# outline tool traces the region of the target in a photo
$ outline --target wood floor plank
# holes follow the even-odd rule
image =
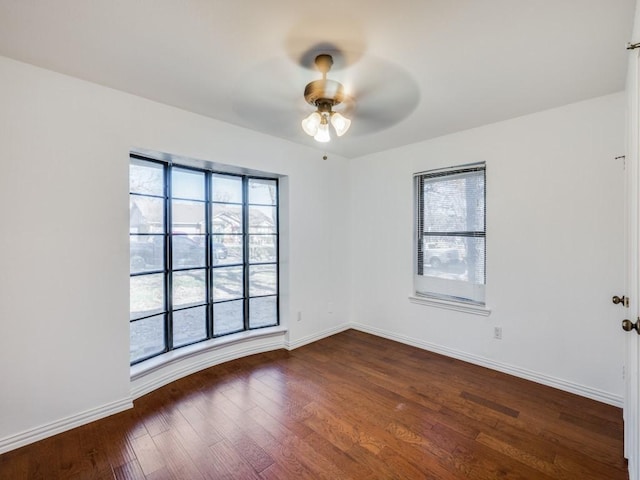
[[[365,478],[370,479],[377,478],[377,474],[369,467],[357,461],[349,452],[345,452],[336,447],[322,435],[313,432],[306,437],[304,441],[314,450],[325,458],[330,459],[342,472],[358,471],[361,478]]]
[[[484,397],[470,393],[466,391],[462,391],[460,395],[463,399],[476,403],[483,406],[494,410],[502,414],[517,418],[519,414],[519,411]]]
[[[3,454],[5,455],[0,455],[0,474],[1,472],[0,478],[28,478],[31,472],[30,461],[30,453],[32,455],[36,453],[36,448],[29,450],[22,448]]]
[[[180,402],[179,407],[180,414],[182,415],[189,424],[191,428],[200,438],[203,444],[207,446],[215,444],[223,439],[222,435],[218,432],[215,425],[210,420],[201,410],[196,395],[193,395]]]
[[[227,440],[223,440],[210,446],[211,456],[211,460],[208,464],[207,473],[207,478],[215,479],[227,477],[228,478],[239,478],[248,480],[259,479],[258,475],[248,462],[242,456],[242,452],[237,451]]]
[[[357,331],[350,330],[291,351],[280,350],[231,361],[178,380],[134,401],[134,408],[99,421],[0,455],[0,478],[13,480],[60,479],[177,480],[232,479],[366,479],[493,480],[628,480],[623,452],[622,410],[518,378]]]
[[[571,480],[560,467],[554,464],[555,456],[551,459],[538,457],[527,449],[520,449],[512,444],[493,437],[481,432],[477,439],[478,442],[508,457],[512,458],[541,472],[555,478]]]
[[[145,476],[139,463],[136,458],[134,460],[118,466],[114,468],[114,478],[117,480],[144,480]]]
[[[255,471],[259,473],[275,462],[272,457],[249,436],[244,432],[241,426],[244,422],[246,417],[246,411],[239,407],[235,402],[231,401],[227,394],[234,389],[229,388],[211,395],[205,398],[202,406],[203,410],[210,420],[225,439],[241,454],[242,458],[252,466]],[[252,409],[257,407],[253,406]]]
[[[597,445],[592,440],[590,435],[585,435],[581,437],[563,435],[546,430],[542,430],[540,437],[556,446],[557,452],[565,457],[571,457],[577,454],[584,455],[604,465],[620,470],[626,471],[627,467],[627,462],[623,457],[622,450],[623,446],[621,442],[613,448],[604,444]]]
[[[263,480],[280,480],[288,478],[298,478],[302,479],[309,478],[311,477],[299,476],[292,476],[292,473],[284,468],[278,464],[272,464],[271,466],[261,472],[259,476]]]
[[[284,438],[280,437],[276,438],[275,433],[276,433],[255,421],[253,417],[264,418],[268,415],[258,407],[254,407],[252,411],[246,415],[240,427],[244,433],[255,441],[263,450],[267,452],[277,466],[275,469],[273,465],[265,469],[268,472],[264,475],[271,475],[276,471],[280,472],[284,471],[288,474],[279,478],[292,478],[301,479],[314,478],[309,469],[297,458],[296,452],[293,452],[284,445]]]
[[[149,475],[155,471],[164,468],[165,464],[163,456],[158,449],[150,435],[146,435],[133,439],[132,444],[137,459],[145,475]]]
[[[481,431],[476,438],[477,441],[481,441],[482,436],[488,436],[513,448],[525,451],[529,454],[546,462],[553,462],[558,453],[558,449],[554,443],[544,440],[537,434],[530,433],[527,429],[519,428],[500,421],[492,431]]]
[[[204,480],[205,478],[196,465],[188,453],[174,433],[169,430],[159,433],[152,437],[154,443],[161,454],[167,471],[172,478],[182,478],[192,480]]]

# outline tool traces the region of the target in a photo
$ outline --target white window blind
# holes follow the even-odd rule
[[[416,206],[416,243],[414,287],[417,295],[433,297],[449,300],[485,304],[485,272],[486,230],[485,199],[486,195],[485,182],[485,163],[474,164],[423,172],[415,174]]]

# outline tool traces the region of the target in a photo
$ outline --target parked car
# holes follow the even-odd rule
[[[215,242],[213,244],[213,252],[214,258],[219,260],[227,258],[228,252],[226,247],[223,243]]]
[[[133,270],[141,270],[147,268],[162,268],[164,257],[164,235],[151,235],[147,237],[141,237],[142,241],[131,242],[130,247],[130,268]],[[203,266],[205,262],[205,249],[203,244],[194,240],[186,235],[172,235],[172,246],[174,253],[174,268],[197,266]],[[213,248],[214,261],[226,258],[228,254],[227,249],[224,244],[214,241]]]
[[[443,243],[428,243],[425,245],[424,256],[425,260],[432,268],[437,268],[444,264],[459,263],[461,259],[460,252],[458,247]]]

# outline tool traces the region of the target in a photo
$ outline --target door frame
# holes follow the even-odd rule
[[[640,123],[640,51],[633,50],[629,56],[627,78],[627,145],[625,159],[625,190],[626,230],[625,234],[626,252],[626,289],[630,296],[629,308],[624,314],[633,322],[637,321],[640,313],[639,301],[640,297],[640,264],[639,251],[640,247],[639,188],[640,183],[639,152],[640,134],[638,130]],[[640,480],[640,460],[639,456],[640,438],[639,430],[640,401],[639,397],[640,373],[638,350],[639,336],[633,332],[625,333],[625,359],[624,370],[625,384],[623,413],[624,425],[624,455],[628,460],[629,480]]]

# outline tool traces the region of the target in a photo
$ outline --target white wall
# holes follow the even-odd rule
[[[345,161],[337,157],[324,162],[317,151],[106,88],[0,57],[0,219],[0,452],[99,415],[125,408],[130,404],[128,336],[128,155],[131,148],[142,148],[286,175],[289,220],[282,233],[288,248],[283,254],[283,277],[290,287],[283,293],[282,316],[290,331],[280,344],[295,346],[337,329],[345,323],[347,279],[343,245],[346,227]],[[303,321],[288,322],[301,310]],[[333,314],[327,312],[328,301],[333,304]]]
[[[513,373],[614,404],[622,404],[622,332],[618,325],[626,312],[611,303],[612,294],[624,294],[623,243],[623,164],[613,158],[624,153],[625,99],[620,93],[371,155],[350,162],[351,212],[351,267],[352,319],[359,328]],[[413,202],[412,173],[435,168],[476,162],[487,161],[487,306],[493,312],[487,317],[409,303],[408,296],[412,294]],[[503,340],[492,339],[494,325],[503,327]]]

